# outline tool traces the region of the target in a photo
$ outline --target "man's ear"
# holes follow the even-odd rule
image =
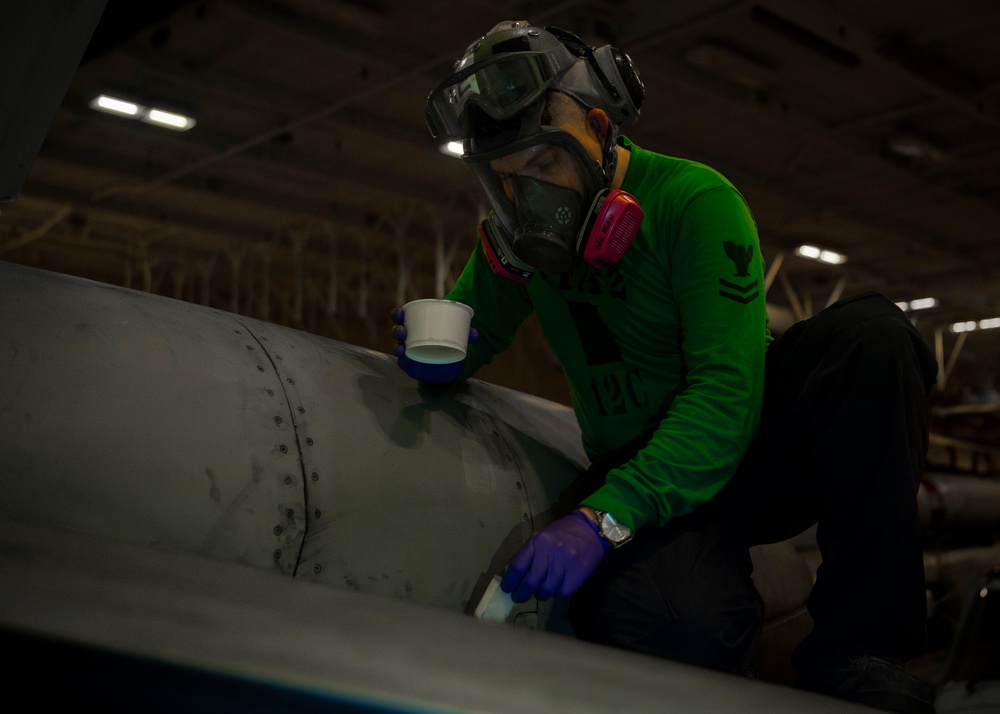
[[[602,151],[606,149],[606,144],[610,134],[610,121],[608,116],[605,111],[599,108],[591,108],[587,114],[587,125],[588,131],[592,133],[600,146]]]

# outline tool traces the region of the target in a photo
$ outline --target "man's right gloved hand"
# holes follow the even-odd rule
[[[397,364],[405,373],[416,380],[435,385],[445,385],[456,381],[464,365],[464,359],[453,363],[441,364],[431,364],[415,361],[405,356],[406,329],[404,323],[404,310],[398,306],[391,311],[391,319],[395,323],[392,329],[392,335],[397,341],[393,352],[397,357]],[[474,328],[470,328],[468,343],[472,344],[478,337],[478,331]]]
[[[570,598],[590,576],[613,545],[601,536],[598,525],[578,509],[534,533],[511,559],[500,585],[501,589],[511,594],[514,602],[521,603],[533,597],[543,600],[553,597]]]

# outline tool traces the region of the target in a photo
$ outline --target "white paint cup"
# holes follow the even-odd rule
[[[420,299],[408,303],[403,306],[406,331],[405,352],[406,356],[416,361],[431,364],[442,364],[458,362],[465,358],[471,321],[474,312],[472,308],[460,302],[442,299]]]

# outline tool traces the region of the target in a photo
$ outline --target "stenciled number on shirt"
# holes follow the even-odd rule
[[[618,266],[614,265],[600,271],[589,269],[574,271],[568,271],[557,276],[545,276],[553,281],[557,290],[564,292],[576,289],[581,295],[599,295],[606,294],[616,299],[625,300],[627,291],[625,283]]]
[[[640,370],[631,367],[622,374],[621,369],[623,362],[620,348],[615,336],[600,317],[597,306],[587,303],[569,301],[567,306],[580,340],[586,362],[592,368],[610,366],[613,371],[592,377],[590,383],[601,416],[626,414],[630,409],[642,410],[649,406],[649,399]]]
[[[649,404],[649,397],[644,386],[641,373],[637,368],[629,368],[621,379],[618,374],[608,374],[601,377],[594,376],[589,383],[594,394],[601,416],[626,414],[630,406],[636,409],[645,409]]]

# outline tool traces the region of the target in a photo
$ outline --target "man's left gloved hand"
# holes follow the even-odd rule
[[[411,359],[405,355],[405,342],[407,335],[404,319],[404,312],[402,308],[396,307],[391,311],[390,315],[393,322],[392,334],[396,341],[394,353],[397,358],[397,365],[409,376],[419,381],[441,386],[451,384],[457,380],[465,363],[464,359],[453,363],[437,364],[424,363]],[[478,339],[478,331],[474,328],[470,328],[468,341],[470,345]]]
[[[524,602],[533,597],[543,600],[553,597],[567,598],[574,594],[593,572],[604,556],[612,548],[611,543],[599,535],[598,526],[578,509],[570,514],[535,532],[511,560],[501,583],[501,588],[511,594],[514,602]]]

